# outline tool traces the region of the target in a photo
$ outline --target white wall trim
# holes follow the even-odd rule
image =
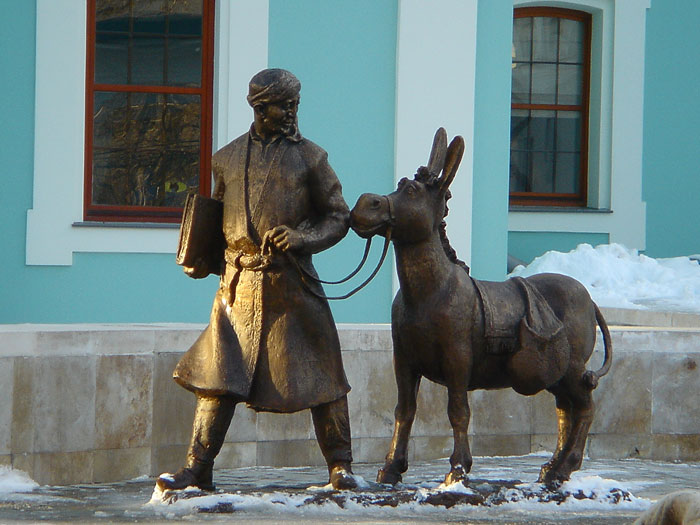
[[[609,233],[611,242],[617,242],[639,249],[645,249],[646,225],[646,204],[642,199],[642,167],[645,40],[646,12],[652,0],[578,0],[554,1],[514,0],[514,6],[541,5],[572,8],[591,12],[594,16],[593,23],[602,26],[594,29],[594,40],[597,36],[602,40],[599,44],[600,56],[593,56],[592,71],[600,71],[600,79],[591,78],[592,84],[599,81],[600,103],[591,103],[591,123],[599,122],[598,129],[590,129],[590,151],[598,151],[598,163],[590,166],[590,176],[598,178],[589,184],[589,206],[612,209],[612,213],[602,214],[555,212],[513,211],[509,212],[509,231],[548,232],[576,232]]]
[[[82,221],[84,164],[86,39],[86,2],[71,0],[37,0],[37,20],[34,177],[33,208],[27,211],[26,265],[72,265],[73,252],[175,253],[178,233],[176,229],[119,227],[74,227],[73,223]],[[248,81],[254,73],[267,67],[269,0],[217,0],[216,19],[214,146],[218,148],[245,130],[252,117],[245,101]]]
[[[397,62],[395,180],[412,176],[418,167],[427,163],[433,136],[438,127],[445,127],[449,140],[456,135],[463,135],[466,147],[458,174],[451,187],[450,213],[447,219],[449,238],[459,257],[470,263],[471,256],[475,66],[476,60],[477,0],[436,0],[429,2],[418,0],[399,0]]]
[[[258,72],[268,66],[269,0],[217,0],[217,19],[215,63],[214,127],[213,148],[217,150],[248,130],[253,117],[252,110],[246,100],[249,80]]]

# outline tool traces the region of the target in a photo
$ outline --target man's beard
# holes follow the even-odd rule
[[[281,129],[281,133],[286,137],[290,136],[294,136],[297,132],[297,122],[295,118],[295,121],[287,125],[283,125]]]

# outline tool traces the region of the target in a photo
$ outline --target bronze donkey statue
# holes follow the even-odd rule
[[[416,398],[422,376],[448,388],[448,414],[454,437],[454,449],[450,459],[451,469],[444,482],[465,481],[472,464],[467,434],[470,415],[467,390],[512,388],[523,395],[532,395],[544,389],[555,395],[559,430],[557,446],[552,458],[542,466],[539,481],[552,487],[569,478],[571,472],[580,468],[585,444],[594,413],[592,394],[599,378],[608,372],[612,359],[612,347],[608,327],[599,309],[579,282],[564,275],[544,274],[498,282],[478,281],[470,277],[465,266],[460,266],[444,234],[444,220],[449,187],[455,176],[464,150],[464,140],[458,136],[447,146],[447,135],[442,127],[437,132],[427,168],[421,167],[413,180],[402,178],[396,191],[388,195],[363,194],[351,212],[351,226],[356,233],[365,238],[375,235],[390,236],[394,246],[400,288],[392,305],[392,331],[395,373],[398,391],[393,438],[383,467],[379,470],[377,482],[396,484],[407,469],[407,444],[416,410]],[[586,363],[592,353],[596,337],[596,324],[601,327],[605,349],[604,363],[598,372],[586,371]]]

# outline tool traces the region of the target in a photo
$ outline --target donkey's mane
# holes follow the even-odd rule
[[[442,246],[445,253],[450,261],[462,268],[469,274],[470,270],[469,266],[463,261],[458,258],[455,250],[451,245],[446,232],[446,223],[444,219],[449,214],[449,209],[446,202],[453,196],[448,188],[445,195],[445,210],[442,221],[439,226],[439,233]],[[435,186],[440,178],[435,174],[431,173],[427,167],[421,165],[414,177],[415,180],[423,183],[430,187]]]

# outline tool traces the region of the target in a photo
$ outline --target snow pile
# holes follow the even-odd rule
[[[193,487],[172,494],[165,494],[156,488],[149,503],[157,513],[170,518],[175,516],[200,512],[213,513],[230,513],[236,511],[252,511],[258,513],[263,513],[273,511],[278,512],[283,509],[289,512],[294,512],[307,503],[313,497],[308,495],[290,494],[279,492],[262,493],[249,495],[245,494],[217,493],[213,494],[205,493]]]
[[[581,513],[593,511],[643,511],[651,505],[651,500],[636,497],[618,482],[596,476],[586,476],[576,473],[569,482],[564,483],[558,490],[548,490],[543,484],[480,480],[474,487],[464,485],[460,482],[449,485],[437,482],[425,482],[418,485],[398,484],[395,488],[377,484],[369,484],[368,490],[354,491],[320,491],[318,486],[295,492],[275,490],[270,492],[236,493],[206,493],[192,487],[182,491],[160,491],[157,487],[148,506],[157,514],[168,518],[199,513],[220,513],[227,514],[245,512],[267,515],[284,513],[292,515],[376,516],[395,517],[414,515],[440,515],[452,508],[459,513],[467,510],[474,515],[481,515],[498,506],[507,512],[533,512],[558,513],[562,511]]]
[[[357,489],[361,490],[369,488],[369,483],[361,476],[352,474],[351,476],[354,480],[357,485]],[[335,490],[330,482],[323,486],[311,486],[306,490],[313,492],[326,492]]]
[[[636,497],[625,487],[621,487],[620,482],[594,475],[583,475],[579,473],[574,473],[569,481],[563,483],[556,493],[543,492],[542,485],[537,483],[519,484],[515,488],[503,489],[495,500],[502,498],[508,506],[515,506],[521,510],[542,510],[542,505],[563,510],[578,512],[606,508],[611,509],[641,511],[645,510],[653,503],[645,498]]]
[[[526,277],[541,273],[559,273],[575,278],[585,286],[598,306],[639,309],[670,310],[700,313],[700,263],[687,257],[663,259],[653,259],[619,244],[600,245],[594,248],[588,244],[582,244],[568,253],[550,251],[537,258],[526,267],[517,266],[509,276]]]
[[[444,482],[435,487],[428,491],[422,489],[424,493],[439,493],[443,492],[465,494],[472,495],[476,494],[476,492],[460,481],[456,481],[449,484],[447,484]]]
[[[9,467],[4,466],[0,466],[0,494],[7,494],[25,492],[30,492],[39,487],[38,483],[33,480],[24,472],[20,470],[15,470]]]

